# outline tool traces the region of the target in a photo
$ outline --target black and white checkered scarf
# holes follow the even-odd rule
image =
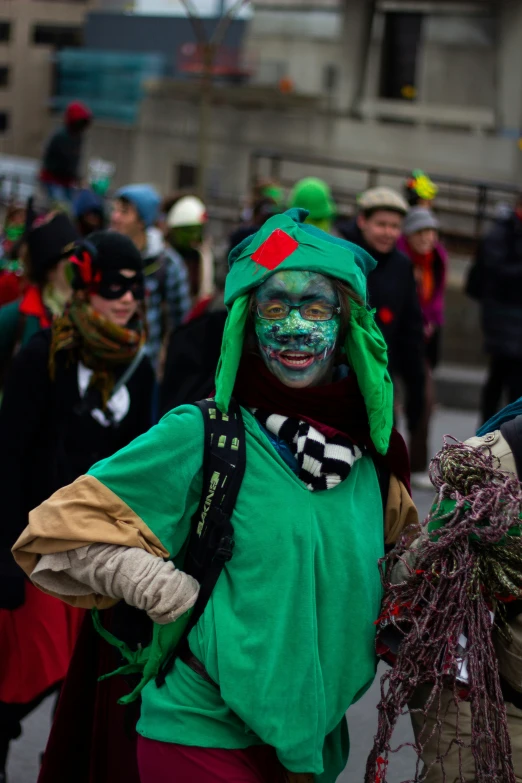
[[[312,491],[332,489],[347,478],[355,461],[362,456],[362,451],[354,443],[344,436],[338,435],[327,437],[305,421],[291,418],[276,414],[271,414],[255,409],[254,414],[262,426],[272,434],[287,443],[297,459],[299,470],[298,476],[307,486]]]

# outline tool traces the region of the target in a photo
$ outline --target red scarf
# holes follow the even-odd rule
[[[238,372],[234,389],[234,396],[244,407],[259,408],[265,411],[307,421],[328,437],[337,434],[343,435],[360,447],[366,446],[375,460],[396,476],[410,490],[409,458],[404,440],[397,430],[393,429],[389,448],[386,456],[378,455],[371,439],[366,408],[354,374],[350,373],[346,378],[329,384],[301,389],[293,389],[284,385],[268,369],[261,358],[253,353],[243,356]]]
[[[419,296],[422,304],[427,304],[432,301],[435,291],[435,273],[434,269],[435,253],[434,251],[424,254],[417,253],[408,245],[409,252],[415,271]]]

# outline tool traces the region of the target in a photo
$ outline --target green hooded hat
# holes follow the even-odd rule
[[[307,177],[296,183],[291,192],[289,199],[289,207],[304,209],[308,211],[310,219],[315,221],[326,220],[332,220],[336,214],[336,207],[329,187],[325,181],[315,177]]]
[[[352,300],[350,319],[344,348],[349,365],[355,373],[367,410],[372,440],[378,452],[385,454],[388,448],[393,421],[393,389],[387,366],[387,350],[382,334],[375,323],[373,313],[367,307],[367,276],[376,266],[374,259],[362,249],[348,242],[332,236],[304,222],[308,213],[304,210],[294,209],[269,219],[256,234],[246,239],[231,252],[229,258],[230,269],[225,286],[225,303],[229,311],[223,337],[221,356],[216,376],[216,404],[222,412],[227,412],[242,352],[251,292],[276,272],[291,270],[315,272],[344,281],[365,302],[364,307]]]

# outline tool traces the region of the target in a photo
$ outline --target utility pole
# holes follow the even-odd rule
[[[209,37],[193,0],[181,0],[186,10],[193,27],[194,33],[201,51],[202,63],[199,110],[198,157],[197,186],[198,195],[205,201],[207,187],[209,156],[210,126],[212,118],[213,71],[219,49],[230,25],[235,16],[250,0],[238,0],[224,13],[225,4],[224,0],[220,0],[220,6],[222,13],[213,34]]]

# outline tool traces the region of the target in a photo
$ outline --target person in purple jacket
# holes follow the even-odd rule
[[[403,233],[396,247],[412,261],[423,318],[425,343],[426,371],[426,395],[424,413],[411,437],[410,450],[412,477],[412,485],[429,486],[429,479],[426,473],[428,461],[428,444],[429,426],[434,400],[434,389],[432,373],[438,363],[440,352],[441,329],[444,318],[444,298],[448,258],[447,253],[438,236],[439,222],[433,213],[425,207],[413,207],[404,220]]]

